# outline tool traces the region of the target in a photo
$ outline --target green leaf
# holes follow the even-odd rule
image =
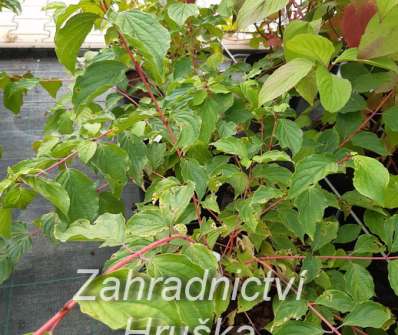
[[[59,60],[70,72],[74,73],[76,61],[80,48],[86,37],[92,29],[95,21],[98,17],[98,16],[92,13],[79,13],[70,18],[62,28],[58,28],[55,34],[55,51]]]
[[[123,213],[125,212],[125,205],[123,201],[117,198],[110,192],[100,192],[99,197],[99,214],[110,213],[114,214]]]
[[[352,144],[359,147],[375,152],[382,156],[386,156],[388,153],[381,138],[378,137],[375,133],[367,131],[362,131],[356,135],[352,138]]]
[[[340,227],[335,243],[343,244],[351,242],[357,239],[358,236],[361,230],[361,227],[357,224],[345,224]]]
[[[319,326],[317,326],[312,323],[304,321],[289,321],[285,323],[274,332],[272,333],[275,335],[293,335],[291,334],[298,335],[320,335],[324,334],[324,333],[323,329]]]
[[[326,198],[322,190],[318,187],[314,187],[306,190],[302,193],[295,199],[294,203],[297,208],[299,212],[299,218],[300,222],[304,227],[304,232],[312,238],[314,238],[316,227],[316,223],[321,221],[323,217],[325,208],[329,206]]]
[[[98,213],[99,207],[99,198],[96,189],[96,185],[92,180],[79,170],[68,168],[56,179],[61,184],[69,194],[70,202],[70,206],[68,214],[69,221],[74,221],[80,219],[94,220]]]
[[[320,275],[322,266],[322,261],[317,257],[310,255],[304,258],[302,265],[301,272],[305,272],[305,283],[310,283]]]
[[[201,118],[192,111],[178,111],[178,113],[173,114],[173,118],[180,130],[178,138],[177,146],[181,147],[184,149],[186,149],[193,145],[198,139],[200,135],[200,131],[202,122]]]
[[[355,48],[346,49],[334,62],[337,63],[348,62],[352,61],[353,62],[357,62],[381,68],[392,71],[396,73],[398,73],[398,67],[396,63],[391,59],[386,57],[376,58],[371,60],[363,59],[359,59],[358,56],[358,49],[356,48]]]
[[[364,328],[370,327],[375,328],[382,328],[385,323],[392,317],[390,310],[382,305],[373,301],[369,301],[355,306],[351,313],[348,314],[344,320],[344,325],[349,326],[356,326]]]
[[[152,292],[151,300],[147,298],[151,281],[151,277],[141,274],[134,275],[135,279],[139,277],[143,278],[144,284],[143,297],[139,296],[139,289],[130,289],[124,298],[124,288],[126,288],[129,272],[127,269],[118,271],[114,273],[97,277],[84,292],[84,295],[96,297],[95,301],[78,301],[82,312],[104,323],[112,329],[126,329],[130,320],[135,320],[130,326],[130,330],[135,329],[146,329],[150,319],[152,320],[152,327],[168,325],[173,325],[178,329],[187,326],[194,328],[199,323],[199,319],[208,320],[212,319],[214,308],[210,302],[206,301],[189,301],[183,297],[179,300],[173,299],[169,301],[165,299],[162,293],[164,288],[168,286],[174,286],[174,282],[167,285],[162,284],[156,285]],[[190,262],[188,263],[180,261],[180,268],[184,274],[191,271],[193,277],[198,272],[194,271],[197,267]],[[114,301],[105,301],[102,297],[107,297],[117,294],[119,298]],[[112,288],[107,292],[103,292],[105,281]],[[115,282],[120,283],[120,291],[112,289]],[[176,263],[167,262],[166,266],[176,265]],[[171,296],[173,291],[164,294]],[[132,287],[139,287],[136,282]],[[182,258],[187,256],[180,255]]]
[[[25,209],[31,202],[34,198],[36,194],[36,193],[29,189],[24,188],[19,186],[15,186],[10,188],[3,198],[3,207],[6,208],[16,208]]]
[[[268,1],[262,0],[246,0],[243,4],[238,13],[237,20],[238,29],[244,29],[250,25],[271,15],[277,12],[283,8],[288,4],[288,0],[272,0]]]
[[[324,37],[317,35],[309,33],[299,34],[288,40],[285,45],[285,54],[288,61],[295,58],[305,58],[315,62],[319,62],[326,66],[328,66],[331,58],[335,51],[335,49],[331,41]]]
[[[244,143],[242,138],[233,137],[230,137],[226,138],[222,138],[211,144],[215,146],[217,150],[228,154],[235,155],[239,156],[242,160],[247,159],[248,159],[248,148],[246,143]]]
[[[130,161],[130,165],[129,174],[139,186],[143,184],[144,169],[148,162],[147,149],[145,144],[142,139],[134,135],[123,135],[120,139],[120,144],[123,149],[127,152]]]
[[[377,8],[378,8],[378,12],[380,16],[380,18],[384,18],[397,4],[398,6],[398,1],[396,0],[376,0]]]
[[[209,248],[202,244],[198,243],[194,243],[189,245],[184,251],[184,255],[188,257],[194,264],[199,265],[203,269],[209,271],[210,276],[215,276],[219,266],[217,259],[214,254]]]
[[[283,33],[283,37],[284,43],[285,43],[297,35],[309,33],[316,34],[314,27],[314,22],[309,22],[301,20],[292,20],[287,24]]]
[[[397,194],[398,188],[398,176],[394,175],[390,175],[390,180],[388,185],[386,189],[385,188],[384,198],[384,202],[383,204],[385,208],[394,208],[398,207],[398,192]]]
[[[298,215],[297,211],[294,210],[290,208],[291,209],[278,210],[278,214],[284,226],[285,226],[298,237],[299,237],[301,241],[304,241],[304,237],[305,233],[303,228],[300,223],[298,219]]]
[[[336,221],[332,220],[328,219],[330,220],[324,221],[316,225],[316,229],[313,243],[312,244],[313,251],[316,251],[320,249],[327,244],[335,239],[336,239],[339,227],[339,223]]]
[[[278,198],[282,197],[284,194],[281,190],[271,187],[262,185],[256,189],[251,198],[251,203],[254,204],[265,204],[271,200],[271,199]]]
[[[164,216],[158,207],[153,207],[149,206],[144,208],[130,218],[127,223],[127,234],[133,237],[137,236],[140,237],[150,237],[155,236],[161,232],[169,230],[172,222],[169,220],[167,216]]]
[[[0,237],[9,238],[11,234],[12,218],[12,210],[7,208],[0,208]]]
[[[88,66],[83,74],[77,77],[76,82],[74,86],[72,100],[75,107],[79,107],[82,103],[89,103],[96,97],[112,87],[116,86],[121,82],[126,79],[126,75],[125,75],[127,68],[124,64],[117,61],[109,60],[105,60],[103,61],[96,62]]]
[[[357,240],[355,244],[354,251],[355,254],[378,253],[382,252],[386,249],[384,247],[375,236],[371,236],[366,234],[365,235],[361,235]]]
[[[0,257],[0,284],[1,284],[9,278],[12,273],[13,269],[13,267],[12,263],[8,258],[4,258]],[[0,242],[1,244],[1,240]]]
[[[274,308],[274,315],[275,315],[272,326],[272,330],[276,327],[280,326],[287,322],[287,321],[292,319],[297,320],[301,318],[301,317],[305,315],[308,309],[306,302],[303,300],[280,300]]]
[[[384,193],[389,183],[390,178],[389,173],[387,170],[380,162],[373,158],[364,156],[357,155],[353,157],[354,163],[354,186],[357,191],[363,195],[368,197],[376,201],[377,203],[382,204],[384,203]]]
[[[321,103],[324,108],[328,111],[332,113],[336,113],[343,108],[351,97],[352,87],[350,81],[342,78],[329,72],[324,66],[318,66],[316,73],[316,77],[317,85],[319,91]]]
[[[290,156],[286,153],[281,151],[275,150],[271,150],[261,155],[255,156],[253,157],[253,161],[259,163],[263,163],[263,164],[276,161],[291,161],[291,160]]]
[[[392,106],[383,112],[382,116],[385,126],[395,132],[398,132],[398,106]]]
[[[324,292],[323,291],[322,295],[317,298],[315,302],[316,304],[325,306],[331,308],[340,312],[345,313],[351,311],[355,305],[355,304],[351,297],[346,293],[342,291],[338,290],[328,290]]]
[[[313,67],[314,63],[306,59],[297,58],[282,66],[275,71],[268,77],[263,86],[259,94],[259,104],[261,105],[267,102],[271,101],[280,96],[286,93],[299,83],[311,70]]]
[[[51,97],[56,98],[57,93],[62,86],[62,81],[60,80],[55,79],[51,80],[51,79],[49,80],[42,80],[40,81],[40,85],[48,92]]]
[[[398,52],[398,44],[394,42],[398,39],[398,7],[394,7],[388,12],[382,20],[379,15],[374,15],[372,19],[370,20],[362,37],[358,49],[358,57],[362,59],[372,59],[392,55]]]
[[[154,15],[137,10],[132,10],[118,13],[114,21],[122,33],[127,37],[130,44],[138,50],[145,60],[144,68],[153,76],[156,81],[163,81],[164,73],[164,59],[170,46],[170,34],[167,29],[162,26]]]
[[[25,177],[24,180],[33,190],[49,201],[57,208],[67,217],[69,211],[70,205],[70,199],[68,194],[66,190],[57,182],[42,178],[43,177]]]
[[[317,96],[318,90],[316,82],[315,72],[311,71],[308,75],[301,80],[295,87],[296,91],[312,106],[314,104],[314,100]]]
[[[12,225],[11,236],[9,240],[7,240],[7,248],[8,254],[10,258],[13,263],[17,263],[26,252],[31,248],[32,244],[31,238],[26,224],[19,222],[17,222]]]
[[[104,243],[100,247],[111,246],[118,246],[123,244],[125,240],[125,220],[122,214],[115,214],[105,213],[98,217],[93,224],[89,221],[85,219],[80,219],[67,226],[59,224],[55,226],[55,237],[63,242],[70,241],[100,241]]]
[[[190,202],[192,197],[194,193],[194,183],[190,183],[187,185],[183,185],[173,186],[162,192],[159,197],[159,206],[162,212],[162,214],[170,218],[176,223],[187,207]]]
[[[388,277],[391,288],[393,289],[396,296],[398,296],[398,260],[388,261]]]
[[[314,154],[306,157],[302,160],[297,163],[295,172],[292,178],[292,184],[290,188],[289,194],[289,198],[295,198],[306,190],[310,187],[317,184],[321,180],[329,174],[338,172],[338,166],[336,162],[332,157],[325,154]]]
[[[124,186],[127,182],[127,172],[129,164],[128,156],[126,152],[115,144],[108,144],[100,143],[94,156],[90,162],[95,168],[99,170],[106,179],[110,185],[113,192],[114,193],[119,196]]]
[[[206,192],[209,179],[206,169],[202,166],[196,160],[192,159],[185,159],[180,162],[181,169],[181,173],[184,181],[192,181],[195,185],[195,190],[199,198],[199,200],[202,199]]]
[[[375,295],[375,291],[373,279],[372,277],[366,269],[358,264],[352,263],[349,268],[345,275],[345,285],[347,293],[349,293],[355,302],[361,302],[365,301],[369,299]]]
[[[216,129],[217,125],[217,122],[222,114],[223,113],[232,106],[233,102],[234,102],[232,94],[216,94],[208,97],[205,101],[200,107],[200,116],[202,119],[202,123],[200,131],[200,140],[207,144],[211,139],[213,133]]]
[[[95,154],[98,146],[97,142],[93,141],[87,141],[80,143],[77,148],[80,160],[85,164],[87,164]]]
[[[303,140],[303,132],[300,128],[297,123],[287,119],[279,119],[277,125],[275,135],[283,148],[289,148],[292,152],[294,156],[301,149]]]
[[[168,7],[167,13],[170,18],[179,25],[183,26],[188,18],[194,16],[198,16],[199,14],[199,9],[195,4],[181,3],[174,3]]]
[[[29,90],[34,88],[38,84],[39,80],[35,78],[23,78],[16,81],[11,81],[5,86],[4,91],[4,95],[3,100],[4,106],[10,110],[15,114],[19,114],[23,103],[23,97],[27,92]]]

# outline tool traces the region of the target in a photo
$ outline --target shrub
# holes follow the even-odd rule
[[[216,327],[216,319],[222,316],[229,320],[223,326],[246,323],[274,334],[377,334],[385,334],[395,323],[387,297],[398,292],[398,220],[395,214],[398,203],[397,167],[395,161],[398,132],[396,100],[398,8],[394,0],[358,3],[246,0],[241,6],[232,0],[223,0],[219,6],[199,8],[194,4],[169,1],[161,4],[151,1],[134,7],[125,1],[82,1],[77,5],[51,4],[57,27],[55,41],[58,60],[75,76],[72,91],[59,99],[49,114],[42,141],[34,145],[38,155],[9,168],[7,178],[0,183],[0,248],[0,277],[3,282],[31,243],[26,223],[12,221],[12,211],[26,208],[38,195],[51,202],[55,209],[33,222],[49,239],[63,242],[82,241],[100,241],[103,246],[121,247],[105,264],[103,273],[85,289],[85,294],[99,297],[104,280],[117,278],[125,286],[130,270],[146,281],[159,277],[179,277],[185,282],[208,271],[212,277],[224,275],[233,281],[266,277],[269,272],[280,281],[297,280],[305,273],[303,285],[293,289],[286,300],[279,300],[275,289],[270,290],[272,301],[244,299],[240,294],[235,302],[219,298],[203,301],[182,300],[165,303],[157,290],[152,300],[143,302],[133,295],[125,301],[72,301],[33,334],[50,333],[76,304],[87,314],[114,329],[143,328],[150,317],[158,324],[181,328]],[[250,44],[267,47],[267,54],[252,65],[226,56],[220,41],[227,30],[254,25],[256,29]],[[86,54],[81,65],[77,61],[80,46],[92,28],[104,31],[107,48]],[[126,217],[120,194],[133,183],[146,193],[131,217]],[[27,78],[14,78],[8,108],[19,110]],[[387,269],[390,287],[375,291],[386,283]],[[302,289],[301,300],[296,300],[296,291]],[[38,84],[41,80],[29,78],[28,82]],[[105,96],[103,105],[95,99]],[[259,288],[251,286],[252,294]]]

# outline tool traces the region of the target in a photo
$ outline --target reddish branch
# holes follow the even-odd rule
[[[379,261],[383,261],[398,260],[398,256],[352,256],[348,255],[332,256],[324,256],[320,255],[318,256],[312,256],[314,257],[325,260],[364,260]],[[306,258],[308,256],[298,255],[272,255],[270,256],[263,256],[258,258],[258,259],[265,260],[302,260]]]
[[[36,176],[41,176],[48,173],[52,171],[66,162],[70,159],[74,158],[78,153],[78,151],[72,151],[70,154],[58,161],[53,164],[47,168],[39,172]],[[98,137],[93,140],[96,142],[107,136],[112,133],[113,130],[111,129],[102,134]]]
[[[178,239],[187,241],[192,243],[193,241],[190,237],[182,235],[172,235],[159,240],[152,243],[146,246],[140,250],[124,258],[105,271],[105,275],[116,271],[120,269],[129,263],[134,259],[139,258],[148,252],[154,249],[168,244],[172,241]],[[41,327],[32,334],[34,335],[43,335],[54,330],[60,322],[78,303],[72,299],[64,305],[60,311],[59,311]]]
[[[165,114],[162,110],[156,98],[153,93],[150,85],[141,66],[135,57],[129,46],[125,37],[122,33],[119,33],[120,38],[120,42],[122,46],[127,52],[129,57],[133,63],[136,71],[144,85],[153,103],[161,121],[166,129],[170,138],[171,142],[175,147],[177,143],[177,139],[169,123],[168,119]],[[177,155],[181,157],[182,153],[180,149],[176,148]]]
[[[344,147],[347,143],[365,127],[366,127],[370,120],[382,109],[385,104],[390,98],[393,95],[394,91],[390,91],[388,95],[387,95],[381,100],[379,104],[367,118],[349,135],[341,142],[339,146],[340,148]]]
[[[314,306],[314,303],[308,302],[307,305],[310,310],[324,323],[326,324],[331,332],[332,333],[338,335],[342,335],[338,330],[338,329],[331,324]],[[258,258],[255,258],[255,261],[265,267],[279,278],[287,285],[289,285],[288,281],[276,271],[273,269],[271,265],[270,265]],[[293,293],[294,291],[297,295],[298,293],[299,292],[295,289],[297,288],[292,287]]]

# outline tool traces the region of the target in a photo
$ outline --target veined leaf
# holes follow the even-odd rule
[[[63,242],[70,241],[99,241],[103,242],[102,247],[109,246],[118,246],[124,243],[125,239],[125,220],[122,214],[115,214],[105,213],[98,217],[93,224],[89,221],[85,219],[80,219],[65,227],[62,223],[55,226],[55,237]]]
[[[289,198],[294,198],[296,197],[305,191],[310,187],[317,184],[321,180],[329,174],[337,172],[338,166],[335,160],[331,157],[325,154],[314,154],[304,158],[296,164],[296,169],[292,179],[292,184],[289,193]]]
[[[344,325],[349,326],[358,326],[364,328],[370,327],[375,328],[381,328],[392,316],[390,310],[382,305],[373,301],[369,301],[355,306],[351,313],[350,312],[344,320]]]
[[[170,18],[179,25],[183,26],[188,18],[192,16],[196,16],[199,15],[199,9],[195,4],[183,3],[175,3],[171,5],[168,8],[167,12]]]
[[[167,29],[163,27],[155,16],[138,10],[132,10],[118,13],[114,21],[122,33],[126,35],[129,41],[140,53],[146,62],[144,66],[149,73],[151,73],[156,81],[162,81],[164,74],[164,59],[170,46],[170,34]]]
[[[129,161],[127,153],[125,151],[115,144],[104,144],[99,144],[95,154],[90,161],[90,165],[91,164],[102,173],[110,185],[113,192],[116,196],[120,196],[120,194],[124,186],[127,182],[127,173],[129,165]]]
[[[325,291],[322,295],[317,298],[315,302],[316,304],[326,306],[338,311],[344,313],[351,311],[355,305],[353,299],[346,293],[342,291],[332,289]]]
[[[240,9],[238,13],[237,20],[237,24],[239,29],[244,29],[248,26],[273,14],[277,12],[286,6],[289,0],[245,0],[244,4]]]
[[[68,168],[56,179],[65,189],[68,192],[70,200],[70,206],[68,214],[69,221],[74,221],[80,219],[86,219],[90,221],[94,219],[97,216],[99,208],[99,198],[96,189],[95,183],[87,176],[78,170]]]
[[[282,66],[275,71],[268,77],[263,86],[259,94],[259,104],[261,105],[274,99],[286,93],[296,85],[310,72],[313,67],[314,63],[306,59],[296,58]]]
[[[163,215],[158,207],[144,207],[142,210],[135,214],[128,220],[127,225],[127,234],[133,237],[150,237],[155,236],[159,233],[170,229],[172,223],[167,216]]]
[[[365,268],[357,264],[352,263],[349,268],[345,275],[345,286],[347,291],[351,296],[355,302],[362,302],[367,300],[375,295],[374,285],[373,278]]]
[[[352,87],[350,81],[346,79],[342,78],[330,73],[324,66],[318,66],[316,73],[316,79],[322,105],[326,110],[332,113],[336,113],[343,108],[351,97]]]
[[[49,201],[57,208],[67,217],[69,211],[70,205],[70,199],[68,194],[66,190],[58,183],[54,181],[42,178],[43,177],[25,177],[24,179],[27,184],[36,192],[42,196]]]
[[[295,199],[294,203],[297,208],[299,212],[299,217],[300,223],[305,227],[305,233],[309,235],[313,239],[315,234],[316,228],[316,223],[321,221],[323,217],[325,208],[327,208],[328,204],[327,200],[324,195],[323,191],[318,187],[314,187],[306,190],[302,193]]]
[[[116,86],[124,80],[126,80],[126,75],[125,75],[127,68],[124,64],[117,61],[109,60],[105,60],[103,61],[95,62],[89,66],[87,68],[83,74],[77,77],[73,92],[72,100],[75,107],[79,107],[83,103],[89,103],[96,97],[112,87]]]
[[[202,166],[196,160],[192,159],[185,159],[180,162],[181,168],[181,173],[185,182],[190,181],[195,184],[195,190],[199,198],[199,200],[202,199],[206,192],[209,179],[206,169]]]
[[[294,156],[301,149],[303,140],[303,132],[296,122],[286,119],[279,119],[277,125],[275,135],[280,143],[282,148],[289,148],[292,152]]]
[[[385,196],[384,198],[385,191],[389,183],[390,177],[389,173],[387,170],[380,162],[373,158],[364,156],[357,155],[353,157],[355,170],[354,177],[354,186],[357,191],[363,195],[368,197],[376,201],[378,203],[383,205]]]
[[[388,277],[390,284],[391,288],[393,289],[396,296],[398,296],[398,260],[388,261]]]
[[[335,49],[331,41],[324,37],[310,33],[306,33],[297,35],[287,41],[285,45],[285,54],[288,61],[295,58],[305,58],[313,61],[322,63],[323,65],[328,66],[331,58],[335,51]]]
[[[392,55],[398,52],[398,44],[394,42],[398,39],[398,6],[394,7],[381,19],[379,15],[374,15],[372,19],[370,20],[362,37],[358,49],[358,57],[364,59],[372,59]]]
[[[334,62],[336,63],[347,62],[357,62],[381,68],[392,71],[396,73],[398,73],[398,67],[396,63],[391,59],[387,57],[381,57],[368,60],[369,59],[362,59],[358,58],[358,48],[349,48],[344,51]]]
[[[74,74],[76,61],[80,48],[86,37],[92,29],[95,21],[98,17],[98,16],[92,13],[79,13],[70,18],[62,28],[58,28],[55,34],[55,51],[60,62],[62,64],[70,71]]]

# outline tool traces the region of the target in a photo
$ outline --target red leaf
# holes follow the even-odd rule
[[[342,20],[341,21],[341,28],[343,35],[343,37],[349,47],[358,47],[362,36],[370,19],[376,14],[376,5],[372,0],[368,1],[354,1],[345,7]]]

